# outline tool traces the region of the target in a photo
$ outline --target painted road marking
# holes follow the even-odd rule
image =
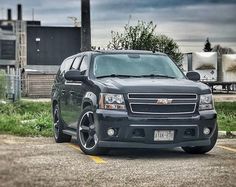
[[[67,145],[77,150],[81,153],[82,153],[81,149],[77,146],[72,144],[69,144]]]
[[[89,154],[90,159],[94,161],[95,163],[100,164],[105,163],[107,162],[100,157],[98,156],[90,156]],[[83,153],[81,149],[77,146],[73,144],[69,144],[67,145],[77,150],[81,153]]]
[[[218,145],[217,147],[225,149],[236,153],[236,149],[235,149],[225,146]]]
[[[106,163],[106,161],[101,158],[102,157],[96,156],[89,156],[95,163],[99,164]]]

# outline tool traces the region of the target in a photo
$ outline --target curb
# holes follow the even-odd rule
[[[218,138],[222,138],[235,137],[236,135],[236,131],[226,132],[228,131],[218,131]]]

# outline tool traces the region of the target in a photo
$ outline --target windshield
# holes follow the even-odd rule
[[[182,79],[184,76],[177,66],[171,60],[171,59],[166,56],[162,55],[148,54],[100,54],[94,57],[94,66],[93,70],[95,77],[99,78],[106,77],[147,77],[172,78]]]

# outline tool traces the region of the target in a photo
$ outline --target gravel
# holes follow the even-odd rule
[[[212,151],[205,155],[192,155],[184,153],[181,149],[137,150],[124,149],[112,150],[108,155],[100,157],[107,162],[100,164],[96,163],[88,156],[70,146],[66,143],[60,144],[56,144],[52,138],[47,138],[39,137],[35,138],[29,137],[19,137],[8,135],[0,135],[0,186],[57,186],[138,186],[225,186],[236,186],[236,152],[226,150],[216,146]],[[219,139],[217,145],[224,145],[236,150],[236,139]]]

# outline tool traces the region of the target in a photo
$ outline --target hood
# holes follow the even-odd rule
[[[211,93],[211,92],[210,88],[206,85],[202,83],[189,80],[185,79],[169,79],[149,78],[101,78],[103,79],[98,79],[97,82],[102,86],[101,89],[102,92],[113,93],[189,93],[204,94]]]

